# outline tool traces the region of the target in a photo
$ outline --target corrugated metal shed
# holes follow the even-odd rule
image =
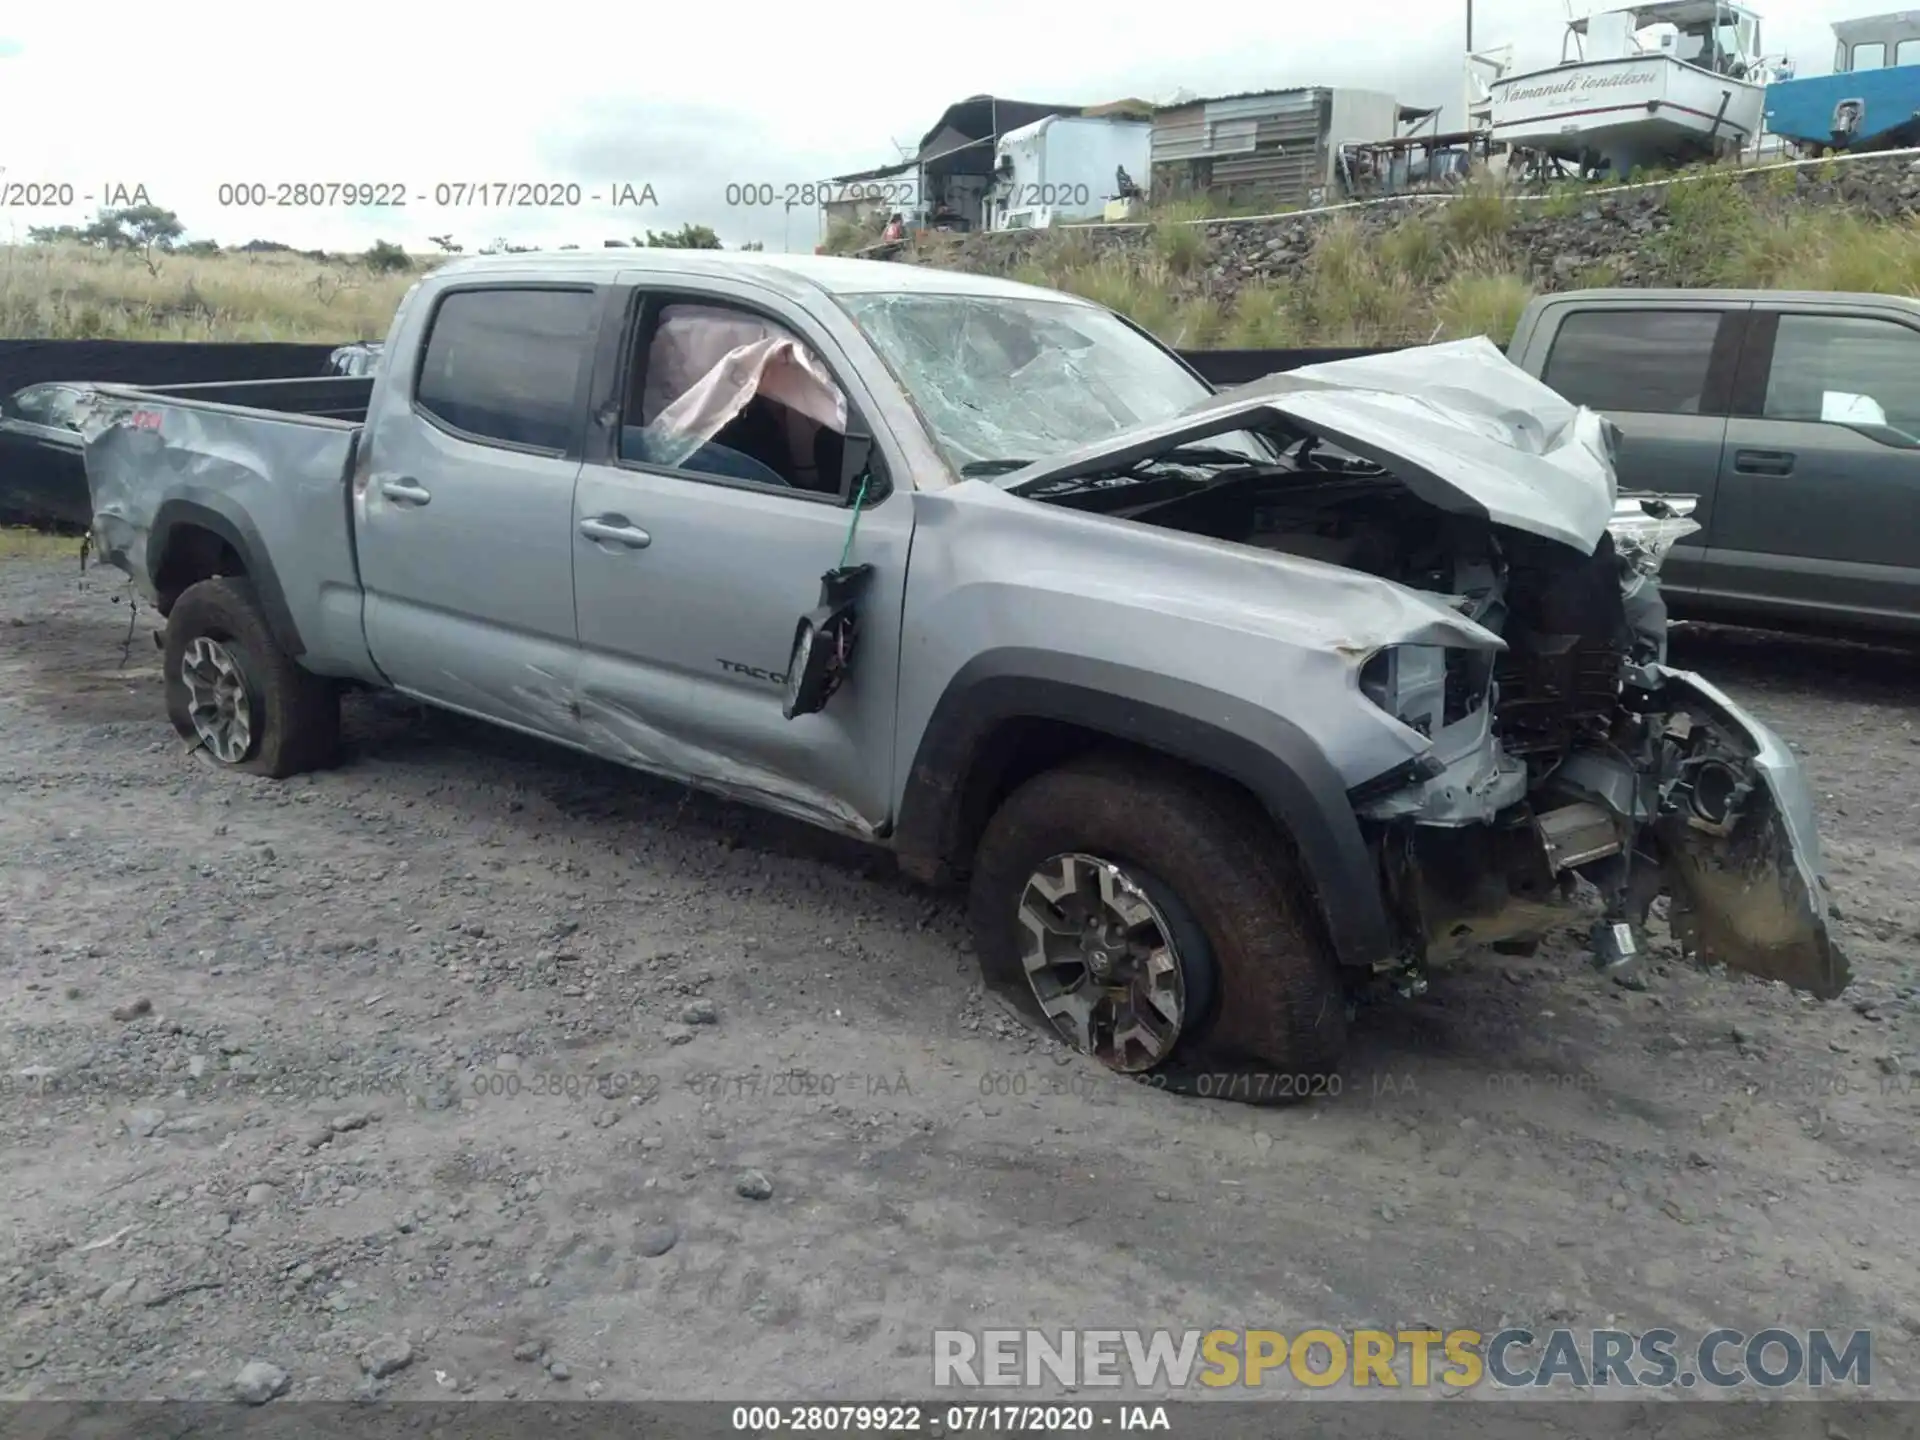
[[[1157,112],[1152,147],[1156,183],[1173,190],[1200,190],[1248,196],[1269,194],[1279,203],[1302,203],[1314,186],[1324,182],[1328,164],[1326,141],[1332,91],[1319,87],[1201,99]]]
[[[1275,145],[1316,140],[1325,128],[1329,92],[1320,88],[1195,102],[1161,111],[1155,117],[1153,156],[1155,163],[1244,154]]]

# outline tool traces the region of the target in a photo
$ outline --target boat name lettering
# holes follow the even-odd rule
[[[1556,83],[1517,88],[1507,92],[1507,99],[1526,100],[1652,84],[1659,78],[1651,69],[1636,67],[1632,69],[1570,78]]]

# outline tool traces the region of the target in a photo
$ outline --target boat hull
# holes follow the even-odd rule
[[[1894,148],[1920,143],[1920,64],[1806,77],[1769,85],[1764,101],[1766,129],[1802,147],[1857,151]]]
[[[1668,164],[1736,148],[1749,142],[1761,128],[1766,92],[1762,86],[1685,63],[1662,53],[1573,63],[1503,78],[1491,85],[1492,140],[1588,165],[1605,164],[1622,177],[1637,167]]]

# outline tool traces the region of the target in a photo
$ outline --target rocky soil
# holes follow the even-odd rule
[[[1284,1111],[1184,1099],[1106,1079],[983,1000],[955,903],[900,881],[884,859],[795,826],[479,727],[356,699],[341,767],[284,785],[220,774],[184,754],[163,719],[150,615],[129,615],[117,574],[35,559],[0,566],[0,1382],[8,1397],[232,1397],[263,1404],[352,1397],[869,1398],[928,1393],[933,1326],[1500,1325],[1873,1328],[1877,1393],[1915,1396],[1920,1269],[1912,1244],[1919,1108],[1920,662],[1896,654],[1725,632],[1683,636],[1676,658],[1713,673],[1799,745],[1817,783],[1857,986],[1831,1005],[1694,971],[1667,952],[1629,985],[1594,975],[1570,946],[1465,969],[1364,1016],[1340,1095]]]
[[[1639,287],[1699,284],[1693,276],[1672,273],[1669,253],[1648,243],[1674,226],[1668,193],[1697,182],[1684,180],[1666,184],[1595,188],[1587,195],[1517,196],[1509,200],[1512,219],[1499,240],[1516,271],[1542,290],[1580,288],[1604,271],[1609,283]],[[1333,221],[1355,224],[1365,236],[1380,236],[1412,215],[1432,215],[1451,202],[1440,195],[1423,196],[1281,216],[1204,221],[1208,263],[1175,280],[1184,290],[1228,300],[1246,285],[1295,279],[1307,268],[1317,236]],[[1708,184],[1733,183],[1754,198],[1777,206],[1840,209],[1874,219],[1908,219],[1920,213],[1920,164],[1910,156],[1866,157],[1795,167],[1764,166],[1733,174],[1708,171]],[[1071,231],[1023,230],[941,238],[923,250],[901,250],[894,258],[1008,276],[1066,233],[1097,255],[1144,255],[1154,243],[1150,227],[1137,225],[1071,227]]]

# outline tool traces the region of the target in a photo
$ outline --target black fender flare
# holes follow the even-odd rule
[[[159,506],[149,531],[146,553],[149,582],[157,589],[174,532],[181,527],[197,527],[218,536],[239,556],[275,640],[290,657],[299,657],[305,649],[263,537],[237,504],[221,493],[196,487],[182,487]]]
[[[1392,956],[1397,947],[1377,864],[1362,834],[1347,788],[1315,741],[1286,718],[1207,687],[1123,665],[1022,649],[1001,649],[979,655],[956,673],[940,697],[918,745],[898,809],[892,846],[909,874],[942,874],[956,858],[961,802],[970,769],[988,736],[1003,722],[1026,719],[1062,722],[1145,747],[1236,781],[1255,795],[1294,844],[1323,916],[1338,963],[1361,968]]]

